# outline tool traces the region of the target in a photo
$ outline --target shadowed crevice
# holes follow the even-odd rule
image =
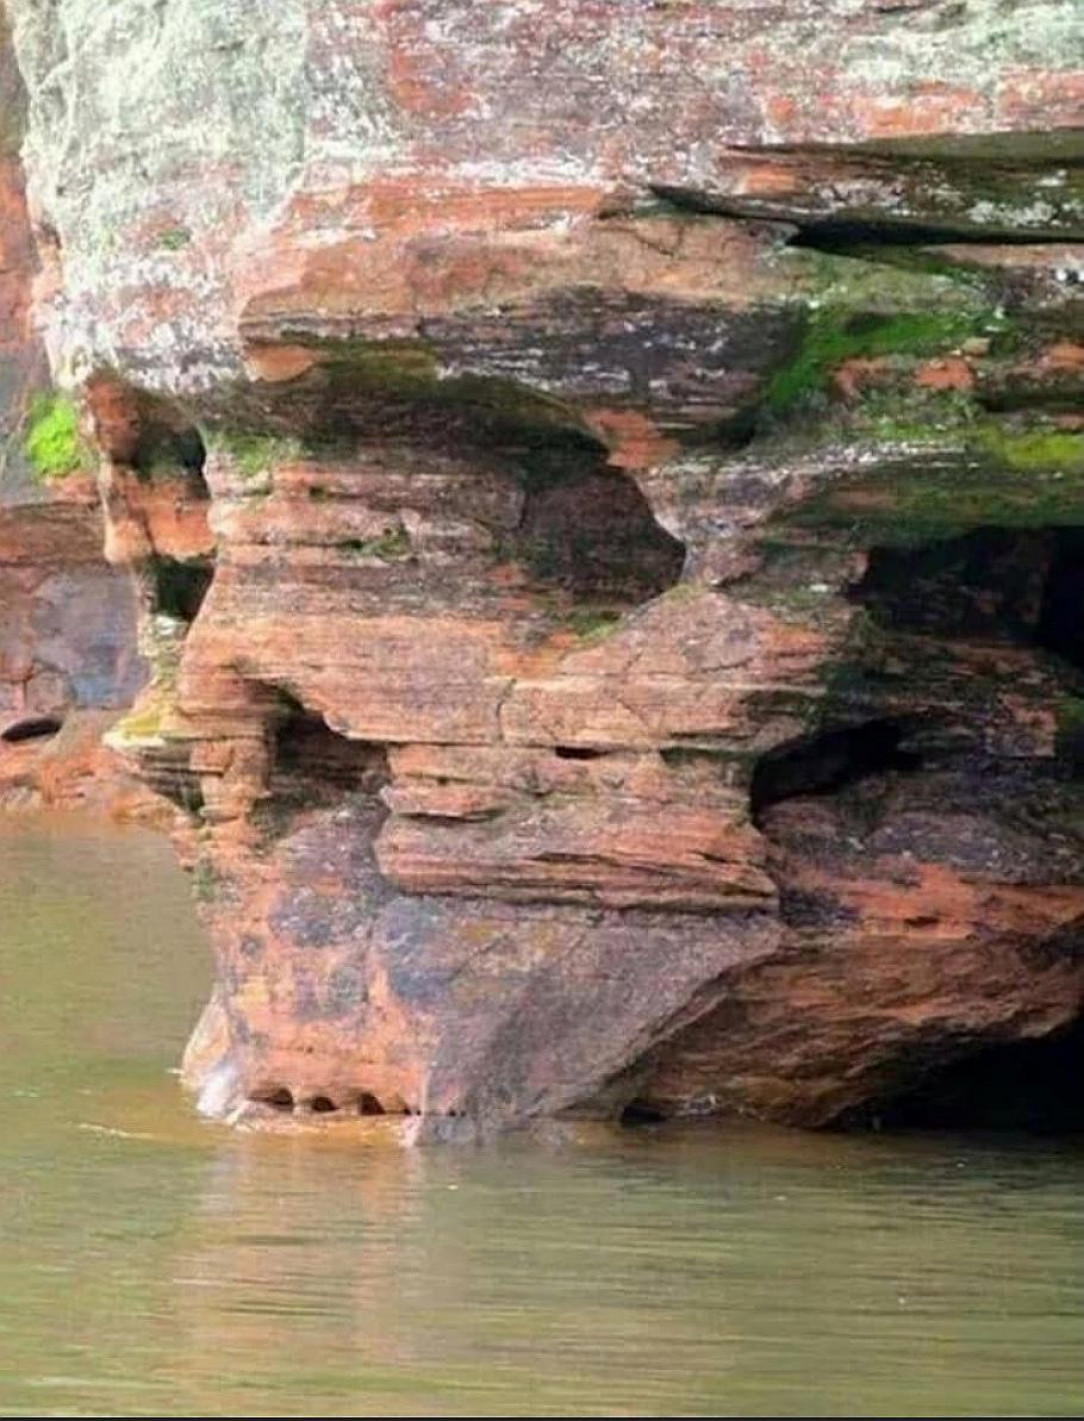
[[[1084,1017],[1063,1030],[1041,1038],[982,1046],[942,1067],[931,1071],[909,1090],[848,1115],[840,1124],[851,1129],[913,1130],[950,1129],[1012,1130],[1044,1135],[1084,1134],[1084,1095],[1078,1086],[1084,1073]]]
[[[807,795],[833,794],[864,778],[887,771],[914,771],[922,765],[921,756],[904,748],[903,743],[911,727],[908,721],[884,718],[858,725],[831,730],[780,746],[760,758],[754,771],[751,789],[751,800],[754,823],[770,807],[783,801]]]

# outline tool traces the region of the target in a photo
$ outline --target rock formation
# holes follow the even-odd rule
[[[729,5],[688,0],[185,0],[9,0],[31,120],[24,150],[40,261],[38,312],[56,379],[82,396],[100,453],[107,556],[139,577],[151,683],[109,739],[178,810],[178,839],[214,938],[219,980],[186,1062],[207,1109],[278,1114],[406,1113],[513,1124],[537,1115],[737,1111],[814,1126],[881,1110],[931,1073],[982,1050],[1073,1031],[1084,993],[1084,416],[1084,17],[1074,0],[747,0]]]
[[[102,519],[94,480],[80,467],[91,451],[78,448],[74,408],[50,394],[46,357],[30,316],[37,265],[18,153],[23,128],[25,97],[6,30],[0,21],[0,105],[4,120],[0,133],[0,804],[5,807],[92,803],[142,813],[152,808],[138,783],[101,744],[102,734],[143,685],[144,670],[137,648],[137,601],[128,572],[107,566],[101,557]],[[43,470],[64,476],[43,482]]]

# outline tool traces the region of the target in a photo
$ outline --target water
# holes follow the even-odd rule
[[[585,1130],[484,1148],[401,1149],[387,1121],[285,1137],[237,1133],[196,1120],[170,1072],[206,991],[208,956],[168,849],[153,837],[70,821],[0,823],[0,1086],[6,1106],[0,1149],[0,1414],[69,1416],[706,1415],[1079,1415],[1084,1413],[1084,1150],[1054,1142],[953,1137],[813,1137],[749,1128]]]

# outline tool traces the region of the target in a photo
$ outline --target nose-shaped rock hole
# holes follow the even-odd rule
[[[621,612],[651,599],[679,582],[685,561],[685,546],[659,525],[646,498],[632,478],[605,466],[600,455],[588,451],[537,450],[522,459],[525,499],[519,528],[511,538],[507,549],[526,569],[540,590],[557,587],[592,607]]]
[[[357,1104],[358,1114],[365,1116],[377,1116],[385,1114],[385,1110],[376,1096],[369,1092],[362,1092],[358,1098]]]
[[[134,387],[110,374],[99,373],[89,380],[86,387],[87,402],[93,417],[98,443],[110,459],[134,472],[142,481],[151,482],[160,479],[184,483],[186,496],[197,501],[209,500],[210,492],[205,480],[206,445],[188,410],[169,399]]]
[[[0,740],[7,743],[17,743],[37,739],[49,738],[56,735],[62,729],[63,723],[59,718],[45,716],[24,719],[8,726],[0,735]]]

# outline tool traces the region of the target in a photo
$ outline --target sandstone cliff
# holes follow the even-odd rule
[[[1084,582],[1084,16],[1073,0],[789,0],[722,4],[685,0],[244,0],[8,0],[30,101],[25,157],[41,273],[37,310],[56,380],[83,398],[98,448],[108,558],[139,577],[152,682],[109,739],[178,810],[178,841],[215,940],[219,982],[188,1056],[208,1109],[331,1114],[397,1112],[514,1123],[537,1114],[738,1111],[814,1125],[881,1108],[931,1071],[980,1050],[1072,1029],[1084,991],[1084,638],[1078,614]]]
[[[100,744],[102,733],[139,691],[145,677],[137,646],[137,602],[130,573],[109,567],[101,557],[102,522],[89,449],[77,448],[76,412],[69,402],[50,393],[47,360],[31,315],[33,292],[39,274],[18,153],[25,122],[25,92],[15,64],[6,25],[0,16],[0,359],[0,806],[85,803],[149,807],[136,782]]]

